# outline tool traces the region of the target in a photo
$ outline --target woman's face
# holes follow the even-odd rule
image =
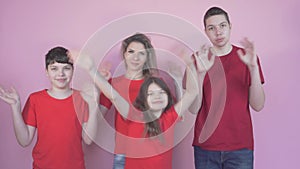
[[[145,48],[143,44],[139,42],[131,42],[128,46],[124,54],[125,62],[128,70],[131,71],[135,72],[139,72],[143,70],[143,67],[147,60],[147,53]]]
[[[168,97],[166,92],[160,87],[155,83],[153,83],[149,85],[147,93],[147,100],[148,106],[149,106],[151,110],[156,111],[161,111],[166,108],[166,107],[168,104]]]

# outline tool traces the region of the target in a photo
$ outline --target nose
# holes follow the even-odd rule
[[[221,27],[219,26],[218,26],[215,28],[216,32],[217,36],[218,35],[222,34],[223,31]]]
[[[64,69],[59,69],[59,72],[58,72],[60,76],[64,76],[65,74]]]
[[[137,61],[138,60],[140,59],[140,54],[139,53],[135,53],[133,57],[133,59]]]

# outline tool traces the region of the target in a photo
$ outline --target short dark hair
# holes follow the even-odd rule
[[[217,7],[210,7],[212,8],[208,9],[204,16],[203,23],[204,21],[204,26],[206,29],[206,21],[209,17],[217,15],[224,15],[229,24],[230,24],[230,20],[229,19],[228,13],[221,8]]]
[[[55,63],[55,62],[59,63],[63,63],[70,64],[73,68],[73,63],[71,62],[69,57],[68,56],[68,50],[65,48],[60,46],[56,46],[58,47],[55,47],[49,50],[47,54],[46,55],[45,59],[46,69],[47,69],[49,65]]]

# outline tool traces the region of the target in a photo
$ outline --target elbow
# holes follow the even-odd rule
[[[84,143],[88,145],[91,145],[93,143],[92,139],[88,138],[90,137],[86,135],[83,139]]]
[[[264,105],[262,105],[260,106],[252,107],[252,108],[254,111],[259,112],[264,108]]]
[[[22,147],[24,148],[30,145],[30,142],[26,142],[18,141],[18,144]]]
[[[254,111],[259,112],[264,108],[264,103],[260,104],[254,105],[251,105],[251,107]]]
[[[86,143],[84,144],[91,145],[93,141],[90,139],[83,141]]]

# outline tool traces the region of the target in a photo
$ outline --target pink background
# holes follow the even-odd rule
[[[300,168],[298,163],[300,147],[299,122],[300,115],[296,112],[296,106],[299,94],[299,75],[295,74],[299,66],[299,46],[300,14],[299,10],[300,0],[289,0],[281,1],[267,0],[263,1],[259,0],[244,1],[238,0],[193,0],[187,1],[161,0],[150,0],[144,3],[139,0],[123,1],[112,0],[108,1],[90,1],[72,0],[60,1],[56,0],[48,1],[38,1],[30,0],[26,1],[8,0],[1,0],[0,6],[0,84],[4,86],[15,86],[18,90],[23,104],[30,93],[49,86],[44,70],[44,55],[52,47],[60,45],[70,48],[81,48],[92,34],[108,23],[123,16],[139,12],[162,12],[181,17],[202,30],[203,29],[202,20],[203,14],[210,6],[217,5],[222,7],[229,12],[233,26],[232,31],[232,42],[237,44],[242,37],[247,36],[255,42],[257,51],[262,64],[266,82],[264,86],[267,98],[265,108],[259,113],[252,113],[255,136],[255,169],[265,169]],[[31,168],[32,159],[31,153],[34,143],[25,149],[19,146],[15,138],[10,110],[8,105],[0,100],[0,168],[9,169]],[[87,169],[112,168],[112,155],[95,145],[85,147]],[[184,141],[174,149],[174,169],[186,168],[193,169],[193,153],[191,144],[193,135],[191,131]]]

